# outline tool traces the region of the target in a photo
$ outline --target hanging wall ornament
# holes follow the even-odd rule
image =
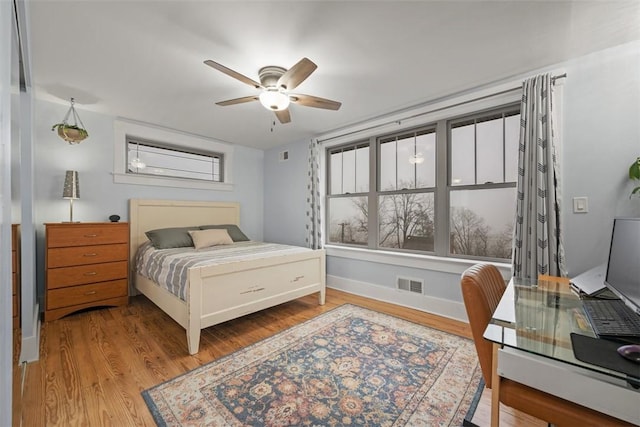
[[[88,133],[83,124],[74,107],[74,98],[70,98],[71,105],[62,122],[52,125],[52,131],[57,130],[59,136],[70,144],[78,144],[88,137]],[[73,123],[68,122],[72,118]]]

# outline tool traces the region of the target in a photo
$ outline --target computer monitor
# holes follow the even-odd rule
[[[640,316],[640,218],[615,218],[613,226],[610,249],[605,281],[605,285]]]

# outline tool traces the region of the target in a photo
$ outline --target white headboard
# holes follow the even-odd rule
[[[234,224],[239,225],[240,213],[239,203],[232,202],[186,201],[164,200],[130,199],[129,204],[130,239],[130,252],[131,268],[134,268],[133,263],[136,252],[139,246],[148,240],[145,234],[146,231],[162,228],[192,226],[211,224]]]

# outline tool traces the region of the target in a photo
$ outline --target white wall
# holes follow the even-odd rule
[[[640,154],[640,42],[635,42],[574,60],[564,64],[556,64],[548,70],[564,69],[568,75],[560,90],[563,94],[564,136],[560,150],[563,221],[567,264],[570,276],[574,276],[606,260],[613,217],[617,215],[640,216],[640,198],[628,200],[631,184],[625,176],[633,159]],[[265,153],[265,237],[269,240],[304,245],[307,149],[308,142],[303,142],[273,149]],[[459,287],[459,274],[327,256],[327,270],[330,283],[375,297],[397,297],[388,290],[394,287],[397,275],[424,279],[426,298],[436,301],[452,301],[458,304],[458,314],[462,299]],[[575,214],[571,212],[572,198],[578,196],[589,197],[589,214]],[[294,164],[279,163],[278,152],[287,149]],[[458,316],[447,307],[439,312],[445,315]]]
[[[234,145],[233,191],[193,190],[189,189],[125,184],[115,184],[113,180],[114,136],[114,117],[83,110],[76,105],[76,109],[90,135],[86,140],[77,145],[69,145],[50,130],[52,125],[61,121],[69,108],[68,104],[58,104],[39,100],[35,103],[34,135],[36,143],[35,152],[36,213],[35,218],[38,233],[38,295],[42,296],[44,285],[44,223],[69,221],[69,201],[62,198],[65,170],[75,170],[79,172],[80,199],[75,201],[73,208],[74,222],[108,221],[108,217],[113,214],[121,215],[122,221],[128,220],[128,200],[132,198],[237,201],[241,206],[241,228],[252,239],[259,240],[263,239],[263,151]]]

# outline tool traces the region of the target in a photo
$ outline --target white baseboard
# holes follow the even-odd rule
[[[369,283],[362,282],[331,275],[327,275],[327,287],[366,297],[395,304],[398,305],[423,311],[445,317],[465,322],[468,322],[465,308],[463,303],[424,295],[417,295],[412,292],[405,291]]]
[[[34,310],[34,317],[33,322],[34,328],[30,336],[26,337],[23,335],[21,347],[20,363],[27,362],[33,362],[39,360],[40,334],[39,306],[37,304]]]

